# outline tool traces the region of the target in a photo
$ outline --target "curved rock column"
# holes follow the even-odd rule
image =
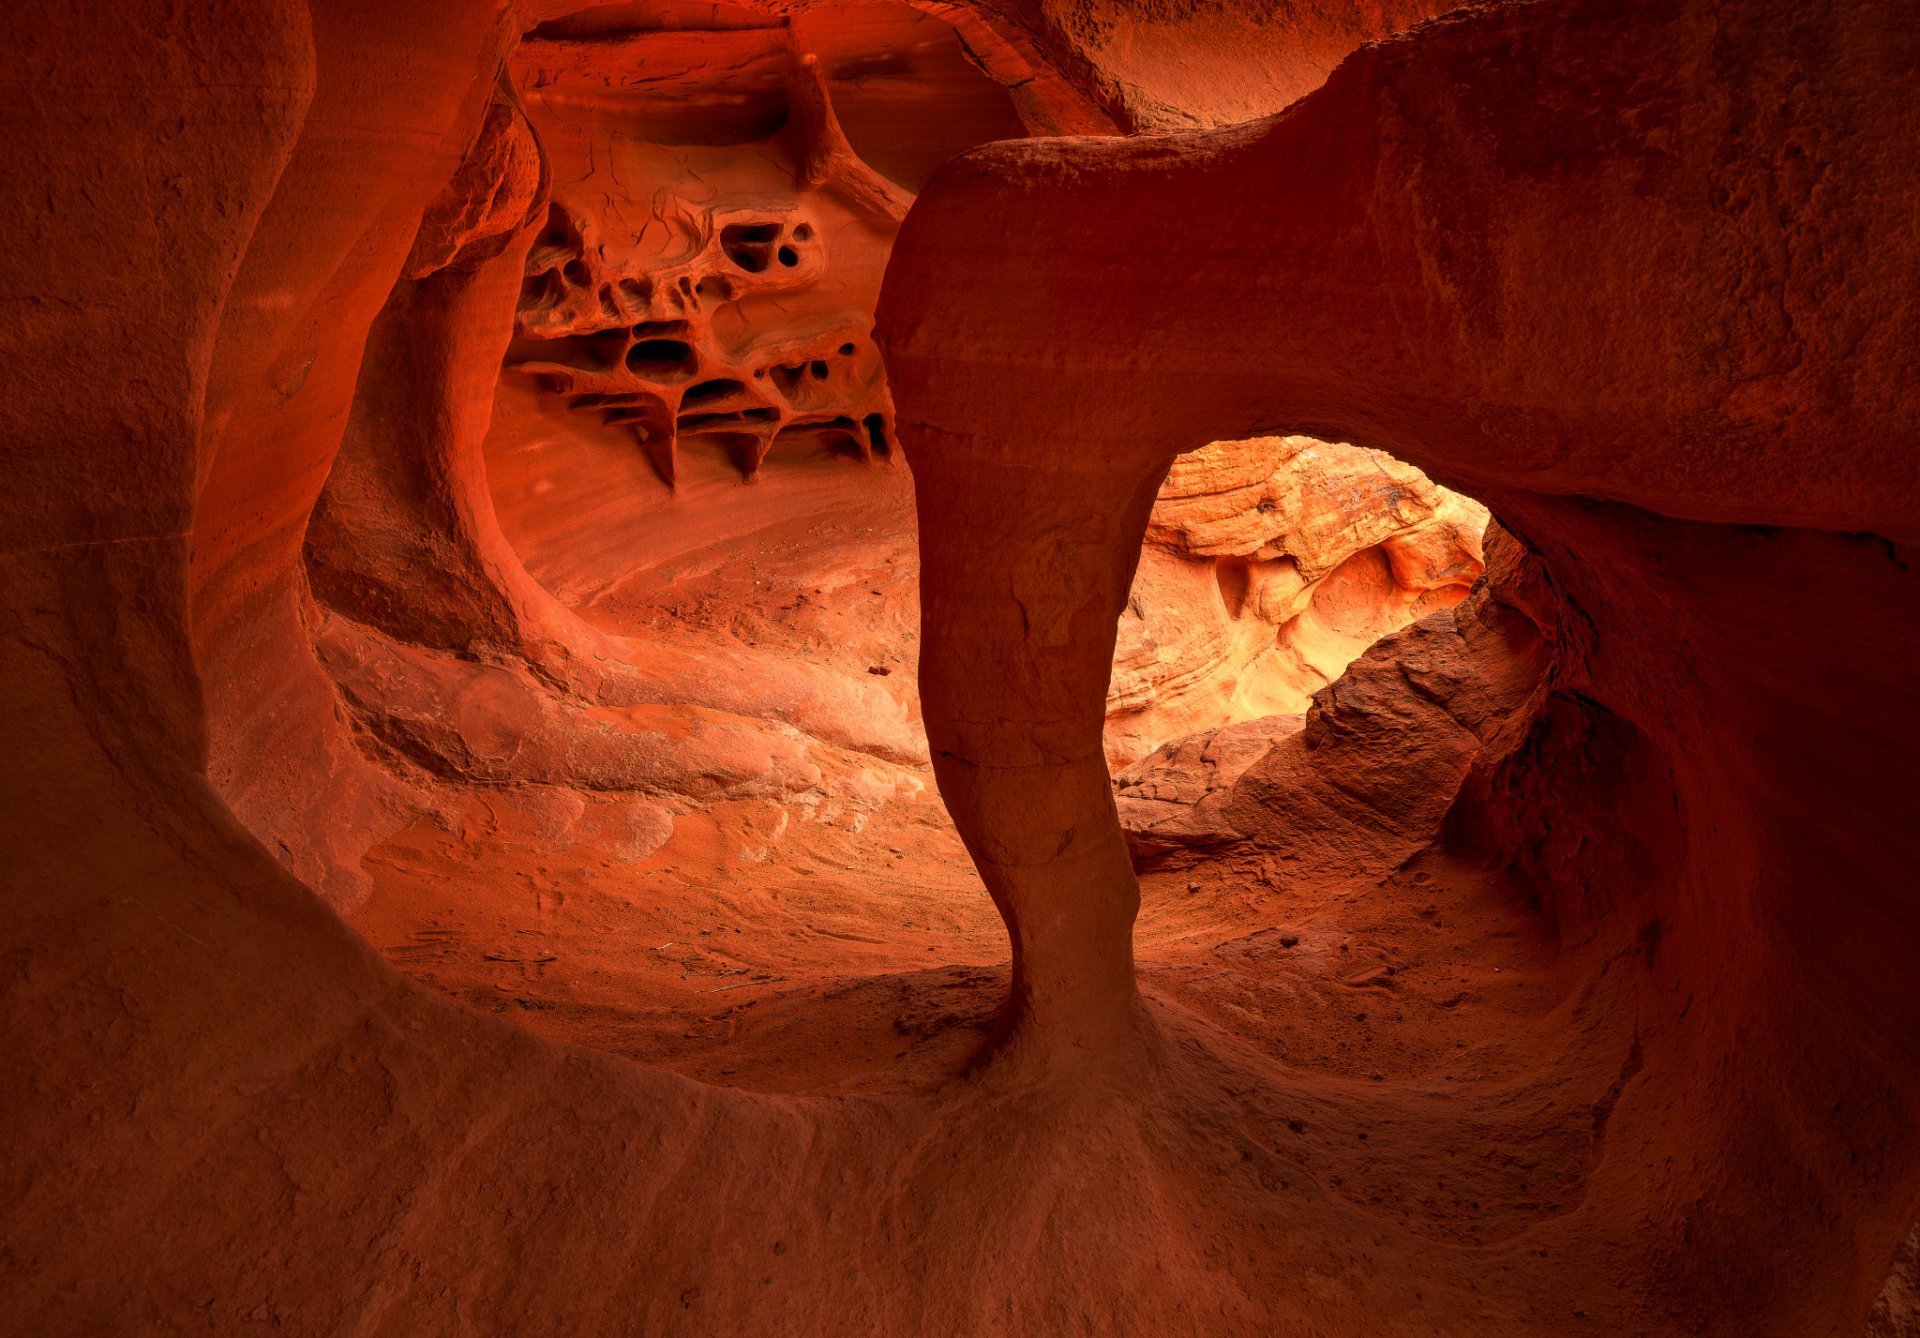
[[[1504,862],[1571,944],[1602,945],[1619,970],[1618,1073],[1582,1218],[1583,1248],[1648,1284],[1645,1302],[1698,1331],[1843,1332],[1863,1322],[1920,1194],[1920,1156],[1906,1136],[1920,1103],[1920,1037],[1911,1003],[1913,800],[1920,711],[1888,672],[1920,655],[1914,623],[1869,612],[1914,604],[1920,520],[1920,399],[1908,360],[1920,330],[1911,229],[1920,183],[1902,149],[1920,130],[1915,36],[1874,5],[1577,2],[1480,8],[1357,52],[1316,92],[1272,120],[1214,134],[990,145],[953,163],[924,190],[896,242],[879,311],[901,440],[916,477],[926,553],[922,670],[925,715],[949,806],[1007,920],[1021,965],[1013,1008],[1053,1055],[1121,1025],[1133,1008],[1122,938],[1132,896],[1096,750],[1115,611],[1139,541],[1147,487],[1173,455],[1210,441],[1295,432],[1382,449],[1481,499],[1541,562],[1566,633],[1518,742],[1474,796]],[[1806,1268],[1782,1282],[1762,1262],[1790,1249]]]
[[[305,530],[352,411],[366,334],[403,272],[420,219],[462,162],[484,123],[505,49],[515,37],[498,8],[482,3],[430,6],[346,0],[314,7],[310,20],[317,75],[311,110],[226,295],[211,353],[198,450],[188,583],[194,661],[205,696],[210,777],[233,812],[288,867],[336,907],[353,906],[368,888],[358,858],[409,811],[416,796],[362,756],[311,644],[300,563]]]
[[[1069,452],[1050,453],[1034,467],[968,456],[963,448],[924,451],[913,460],[920,505],[923,641],[920,684],[936,776],[953,816],[1009,929],[1013,952],[1013,1016],[1018,1028],[1043,1030],[1052,1044],[1087,1045],[1129,1021],[1135,993],[1130,935],[1140,893],[1117,821],[1103,749],[1103,710],[1118,616],[1127,598],[1144,531],[1166,464],[1149,459],[1110,469]]]
[[[478,659],[521,659],[548,678],[598,680],[597,662],[611,655],[598,633],[555,601],[527,572],[499,527],[486,484],[482,446],[491,419],[494,384],[510,340],[524,260],[544,216],[549,186],[540,147],[503,73],[477,140],[424,219],[401,277],[369,331],[352,408],[338,453],[308,526],[304,547],[308,580],[321,601],[404,642]]]

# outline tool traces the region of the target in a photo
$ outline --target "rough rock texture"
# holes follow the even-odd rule
[[[1310,697],[1380,636],[1461,599],[1484,569],[1480,545],[1486,510],[1380,452],[1295,437],[1208,445],[1176,461],[1160,491],[1119,629],[1106,732],[1108,763],[1121,768],[1169,739],[1234,721],[1305,710]]]
[[[1024,132],[1007,92],[968,62],[949,28],[899,5],[868,5],[787,21],[737,7],[660,4],[601,10],[538,25],[515,50],[463,160],[428,208],[400,279],[369,332],[345,436],[305,536],[306,577],[319,608],[293,594],[324,663],[351,676],[335,712],[351,720],[364,752],[390,763],[390,745],[443,780],[608,786],[633,767],[552,761],[604,753],[611,730],[629,752],[657,734],[627,726],[671,704],[743,717],[733,724],[690,716],[685,727],[713,746],[712,772],[734,776],[738,752],[793,751],[796,731],[896,763],[925,757],[909,701],[777,653],[733,659],[712,644],[657,649],[610,638],[532,577],[502,529],[485,461],[495,377],[536,396],[539,437],[573,410],[635,447],[670,487],[683,481],[685,450],[718,457],[752,480],[775,448],[798,459],[839,451],[869,460],[888,449],[890,407],[869,328],[888,244],[911,195],[857,155],[835,107],[842,104],[865,146],[916,186],[945,158],[982,139]],[[380,800],[295,861],[344,910],[366,895],[358,863],[370,843],[441,801],[386,778],[337,788]],[[704,495],[666,523],[698,534],[698,512],[739,502]],[[491,768],[474,765],[516,736],[544,741]],[[348,743],[330,728],[312,746],[317,757],[343,757]],[[273,833],[285,815],[259,804],[261,829]],[[696,746],[677,773],[697,782]],[[696,782],[683,798],[711,798],[716,787]],[[1036,88],[1065,88],[1056,77],[1033,76]]]
[[[678,482],[680,440],[697,436],[726,451],[749,480],[783,440],[823,438],[865,460],[891,446],[891,405],[869,328],[890,240],[916,189],[942,162],[976,143],[1025,133],[1013,100],[967,65],[959,40],[942,24],[899,5],[871,5],[780,19],[728,5],[587,15],[535,29],[512,61],[559,183],[546,225],[529,252],[507,369],[533,378],[567,405],[629,429],[668,487]],[[843,104],[889,176],[860,156],[840,118]]]
[[[850,1085],[747,1088],[535,1034],[409,981],[338,917],[376,844],[387,878],[440,858],[434,913],[457,901],[463,852],[518,861],[475,875],[473,896],[533,916],[620,905],[546,856],[586,832],[607,867],[669,849],[652,807],[545,783],[487,794],[499,775],[636,780],[671,747],[569,751],[605,691],[742,693],[700,662],[662,666],[510,574],[478,485],[486,402],[540,216],[503,74],[510,46],[570,5],[268,0],[82,5],[31,0],[5,7],[0,356],[0,711],[1,1049],[0,1330],[12,1333],[1044,1333],[1855,1334],[1866,1322],[1920,1205],[1920,1037],[1912,1004],[1916,628],[1916,445],[1916,34],[1890,6],[1559,1],[1485,7],[1360,52],[1280,118],[1224,134],[1001,146],[941,170],[910,214],[891,262],[880,328],[923,523],[927,724],[945,800],[1009,928],[1012,964],[937,897],[891,899],[944,928],[825,1011],[882,1062]],[[1167,462],[1197,443],[1281,432],[1376,445],[1485,501],[1531,556],[1487,595],[1551,638],[1551,660],[1523,706],[1486,734],[1432,847],[1373,886],[1284,904],[1305,932],[1245,931],[1263,843],[1133,938],[1136,884],[1101,753],[1113,634]],[[793,895],[757,960],[816,960],[838,889],[818,864],[748,888],[733,854],[678,884],[723,931]],[[1098,119],[1022,84],[1021,65],[1084,37],[1006,10],[981,21],[983,64],[1026,116]],[[683,958],[681,1032],[732,1028],[778,1056],[805,1018],[739,1016]],[[1422,685],[1384,671],[1354,681],[1356,756]],[[469,768],[461,805],[381,843],[456,761]],[[325,538],[308,525],[345,448],[387,453],[354,475]],[[1324,53],[1363,35],[1289,8]],[[508,942],[483,960],[533,977],[553,964]],[[1450,720],[1470,720],[1467,680],[1427,684]],[[457,619],[408,602],[474,580]],[[715,852],[771,839],[711,817]],[[1432,818],[1390,790],[1352,811]],[[503,728],[503,674],[534,696]],[[929,1041],[919,1066],[884,1067],[912,1035]],[[375,581],[381,551],[419,575]],[[476,701],[479,733],[446,729]]]
[[[1558,1316],[1520,1287],[1499,1328],[1563,1332],[1568,1310],[1628,1328],[1844,1333],[1862,1324],[1920,1194],[1911,1126],[1920,1087],[1906,957],[1915,929],[1907,757],[1920,722],[1910,687],[1914,626],[1850,626],[1881,601],[1912,602],[1920,483],[1904,349],[1916,333],[1910,220],[1920,180],[1890,165],[1915,128],[1913,40],[1883,8],[1570,3],[1476,10],[1360,52],[1286,115],[1216,136],[997,145],[953,164],[923,195],[897,243],[880,319],[906,447],[919,484],[924,585],[923,708],[944,796],[1011,929],[1018,1035],[1045,1054],[1125,1049],[1139,1013],[1130,939],[1138,894],[1100,756],[1107,661],[1154,495],[1172,457],[1198,442],[1304,430],[1383,448],[1481,499],[1540,559],[1560,630],[1540,698],[1467,777],[1453,837],[1522,877],[1572,952],[1611,954],[1612,999],[1587,1021],[1614,1056],[1613,1078],[1588,1091],[1599,1148],[1577,1213],[1527,1233],[1536,1249],[1580,1256],[1586,1280],[1557,1289]],[[1760,1263],[1752,1224],[1764,1222],[1770,1247],[1806,1261],[1790,1278]]]
[[[1384,37],[1457,6],[1450,0],[1366,0],[1332,5],[1321,0],[1182,0],[1150,0],[1120,5],[1097,0],[996,0],[988,8],[1016,28],[1033,34],[1036,44],[1094,94],[1117,123],[1129,131],[1219,127],[1274,113],[1317,86],[1341,59],[1361,44]]]
[[[1916,1227],[1901,1246],[1891,1278],[1875,1304],[1863,1338],[1909,1338],[1920,1331],[1920,1227]]]
[[[1129,848],[1136,860],[1182,848],[1223,845],[1245,839],[1223,812],[1235,785],[1253,763],[1305,728],[1305,714],[1273,714],[1188,735],[1166,745],[1115,775],[1116,805]]]
[[[781,431],[828,429],[865,459],[888,446],[889,409],[878,357],[868,338],[870,300],[843,306],[848,280],[838,275],[826,303],[805,301],[838,268],[865,275],[868,295],[878,283],[874,259],[912,198],[853,155],[828,100],[818,57],[795,48],[786,27],[726,30],[753,43],[747,50],[715,51],[714,34],[650,33],[626,42],[529,41],[517,58],[549,133],[565,185],[527,259],[508,370],[535,376],[570,407],[627,426],[669,487],[676,482],[680,436],[706,434],[727,446],[744,476],[753,477]],[[641,138],[661,119],[686,116],[684,101],[716,103],[729,89],[754,86],[757,65],[774,67],[785,164],[767,141],[671,148]],[[830,221],[800,194],[819,193],[840,205]],[[642,92],[610,70],[646,71]],[[880,240],[860,236],[863,215],[884,230]],[[709,127],[705,138],[729,140],[724,125]],[[630,218],[628,210],[651,198],[649,213]],[[679,47],[685,69],[672,68],[672,47]]]
[[[1528,562],[1512,539],[1495,530],[1488,543],[1500,551],[1488,582],[1465,605],[1437,612],[1372,646],[1338,681],[1317,693],[1306,715],[1275,715],[1205,732],[1165,746],[1114,778],[1121,825],[1136,859],[1184,848],[1245,843],[1277,852],[1289,873],[1317,878],[1341,871],[1377,878],[1435,840],[1470,767],[1533,692],[1549,657],[1553,628],[1541,628],[1511,593],[1525,587]]]

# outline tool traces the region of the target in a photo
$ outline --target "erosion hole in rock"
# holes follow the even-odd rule
[[[678,340],[646,339],[634,342],[627,350],[625,361],[629,371],[657,380],[690,372],[694,365],[691,345]]]
[[[1119,624],[1106,703],[1105,744],[1122,832],[1138,867],[1175,871],[1274,851],[1259,877],[1265,887],[1287,886],[1304,905],[1316,894],[1344,898],[1436,839],[1475,754],[1535,689],[1547,644],[1540,629],[1481,587],[1497,539],[1511,580],[1513,545],[1480,505],[1383,452],[1298,435],[1213,443],[1176,459],[1157,495]],[[1330,829],[1350,828],[1351,834],[1323,847]]]
[[[780,232],[779,224],[734,224],[722,229],[722,248],[728,259],[741,269],[751,274],[763,273],[771,262],[774,242]],[[782,262],[791,265],[797,257],[789,248],[781,248]]]
[[[727,378],[719,378],[698,383],[689,387],[684,391],[681,402],[683,406],[706,404],[722,400],[742,392],[746,389],[742,382]]]
[[[1297,436],[1214,443],[1176,459],[1155,504],[1118,634],[1108,704],[1106,755],[1116,774],[1185,736],[1270,716],[1302,716],[1315,695],[1380,638],[1461,601],[1485,569],[1481,539],[1489,519],[1485,508],[1381,451]]]
[[[521,296],[480,454],[488,509],[526,586],[504,591],[501,635],[480,653],[466,643],[425,661],[359,629],[410,597],[329,575],[330,664],[388,766],[425,770],[447,805],[376,844],[365,861],[373,891],[353,922],[406,972],[530,1028],[737,1086],[814,1087],[964,1063],[1004,995],[1005,937],[932,790],[913,683],[917,620],[911,478],[890,460],[890,405],[871,312],[907,187],[974,142],[1025,133],[1003,86],[979,71],[946,24],[899,5],[872,5],[787,26],[722,6],[724,29],[661,30],[613,11],[539,29],[517,54],[529,124],[553,162],[556,198],[526,256]],[[687,66],[652,97],[607,93],[599,71],[656,51]],[[789,42],[813,51],[839,127],[807,120]],[[754,111],[693,126],[688,99],[754,99]],[[708,1026],[714,1009],[755,1022],[740,1035]],[[876,1026],[875,1000],[905,997],[905,1014]],[[881,178],[839,135],[881,156],[893,177]],[[452,730],[428,724],[456,696],[465,703]],[[314,543],[315,570],[346,565]],[[928,117],[929,80],[945,109]]]

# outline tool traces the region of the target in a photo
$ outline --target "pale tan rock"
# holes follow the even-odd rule
[[[1379,637],[1462,598],[1484,569],[1485,508],[1382,452],[1300,436],[1213,443],[1175,460],[1155,505],[1127,608],[1122,616],[1108,704],[1107,752],[1111,765],[1122,768],[1172,738],[1265,714],[1304,712],[1311,698]]]

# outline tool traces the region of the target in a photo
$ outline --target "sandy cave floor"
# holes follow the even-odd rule
[[[985,1036],[1007,987],[1005,933],[935,800],[892,806],[864,829],[793,823],[762,860],[739,859],[741,843],[764,838],[774,804],[726,804],[680,822],[667,846],[634,863],[586,841],[558,852],[539,835],[537,813],[476,797],[459,833],[426,821],[383,845],[368,862],[377,890],[355,925],[404,972],[479,1009],[502,1014],[554,1039],[597,1047],[713,1082],[771,1091],[909,1086],[942,1078],[967,1062]],[[1566,993],[1550,935],[1509,889],[1452,860],[1428,855],[1376,886],[1299,886],[1249,860],[1146,873],[1136,944],[1148,999],[1193,1013],[1237,1037],[1260,1067],[1354,1081],[1437,1083],[1495,1080],[1528,1064],[1529,1032],[1549,1026]]]

